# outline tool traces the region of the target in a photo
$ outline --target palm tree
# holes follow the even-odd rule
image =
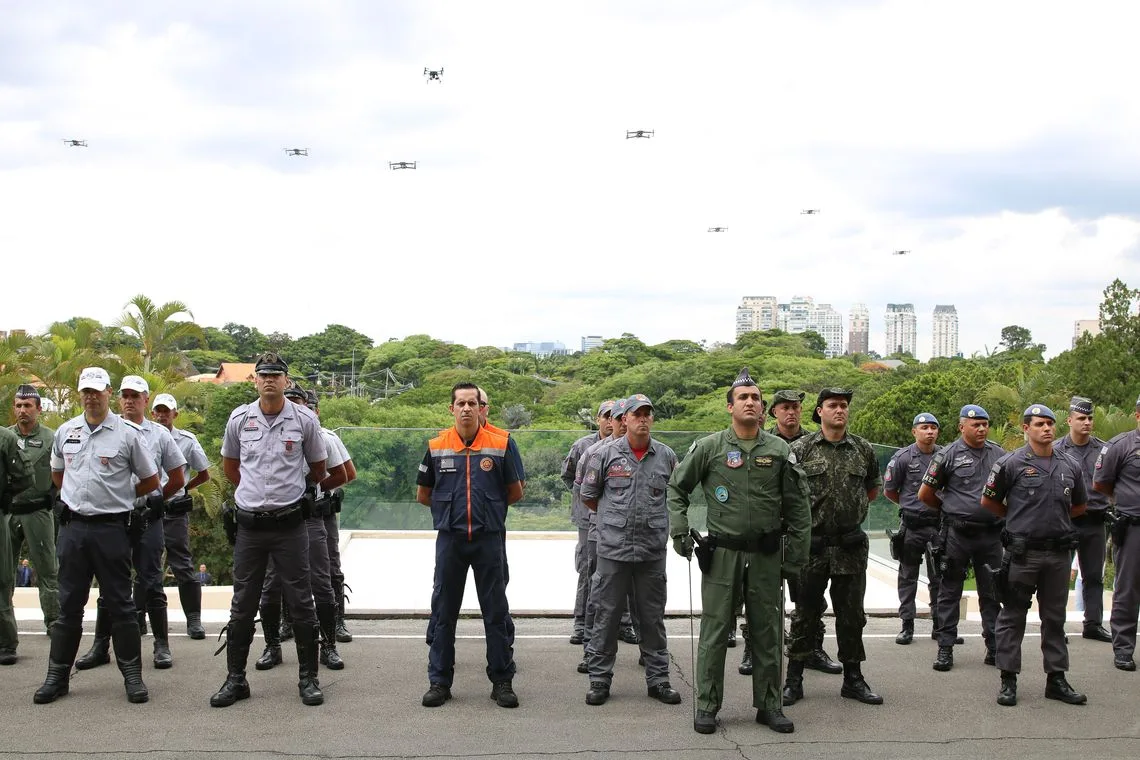
[[[53,400],[61,412],[71,405],[75,384],[83,368],[98,364],[114,374],[118,368],[118,362],[113,354],[101,352],[98,347],[102,334],[102,327],[98,322],[88,319],[77,319],[73,323],[63,322],[52,323],[46,334],[33,340],[27,350],[21,354],[20,369],[43,384],[41,392]]]
[[[175,321],[170,318],[183,313],[193,320],[193,314],[185,304],[179,301],[171,301],[159,306],[146,296],[141,294],[130,300],[117,325],[137,337],[142,344],[143,372],[150,372],[152,366],[159,357],[168,360],[178,353],[175,346],[181,338],[196,337],[201,345],[205,345],[205,337],[201,327],[192,321]]]
[[[988,383],[979,395],[977,402],[985,407],[990,414],[992,426],[1007,422],[1013,428],[1019,429],[1023,411],[1031,404],[1036,403],[1045,404],[1059,413],[1067,408],[1067,398],[1057,390],[1060,384],[1052,370],[1039,367],[1028,371],[1023,367],[1019,366],[1011,384],[1003,384],[996,381]]]

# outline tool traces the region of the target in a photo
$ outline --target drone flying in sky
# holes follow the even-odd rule
[[[444,72],[444,67],[441,66],[438,70],[432,70],[425,67],[424,72],[425,82],[428,83],[434,81],[442,84],[442,76]]]
[[[399,161],[395,162],[389,162],[389,166],[391,170],[411,169],[413,170],[417,168],[417,161]]]
[[[804,209],[799,212],[803,215],[815,215],[820,213],[820,209]]]
[[[88,147],[87,140],[69,139],[64,138],[63,142],[70,147]]]
[[[711,233],[716,233],[723,232],[727,231],[728,227],[721,227],[709,227],[707,231]]]
[[[288,156],[308,156],[308,148],[285,148],[284,150]]]
[[[899,256],[904,256],[912,252],[909,250],[896,250],[892,252],[892,255]]]
[[[641,138],[648,139],[654,136],[654,130],[626,130],[626,139],[630,139]]]

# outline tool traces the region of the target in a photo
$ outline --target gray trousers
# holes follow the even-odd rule
[[[304,521],[308,542],[307,553],[310,576],[311,594],[316,604],[336,604],[336,598],[332,590],[327,547],[327,535],[323,518],[315,517]],[[277,561],[271,561],[267,567],[260,601],[262,605],[279,602],[281,598],[281,579],[277,569]]]
[[[1078,530],[1079,540],[1077,555],[1083,586],[1084,620],[1086,624],[1103,624],[1103,574],[1106,555],[1106,527],[1102,519],[1077,518],[1073,521]]]
[[[163,584],[163,565],[162,558],[165,542],[162,520],[151,520],[138,545],[133,546],[132,561],[136,575],[135,582],[135,604],[137,611],[154,607],[167,608],[167,599]]]
[[[1041,625],[1041,646],[1045,673],[1066,672],[1070,666],[1064,628],[1068,595],[1071,562],[1067,551],[1029,550],[1021,561],[1016,560],[1010,565],[1008,598],[1002,606],[996,622],[996,664],[1000,670],[1015,673],[1021,672],[1022,660],[1022,648],[1028,609],[1035,589]]]
[[[920,570],[928,543],[937,537],[939,532],[936,525],[916,528],[906,527],[905,532],[903,553],[899,560],[898,574],[899,618],[904,621],[914,621],[916,614],[916,597]],[[928,589],[931,611],[935,609],[940,587],[940,578],[935,569],[928,567]]]
[[[293,527],[282,530],[255,530],[239,527],[233,554],[233,592],[230,615],[231,621],[252,625],[257,613],[269,561],[273,561],[284,602],[296,626],[316,627],[317,623],[315,608],[310,582],[309,553],[309,532],[305,520]]]
[[[1112,643],[1115,656],[1121,658],[1131,658],[1135,655],[1138,617],[1140,613],[1140,525],[1131,525],[1123,545],[1114,551],[1115,573],[1115,582],[1110,622],[1113,639]]]
[[[627,562],[598,557],[591,592],[595,613],[592,636],[586,648],[586,656],[590,681],[611,684],[613,676],[613,668],[616,661],[621,612],[631,592],[638,608],[638,615],[642,626],[640,647],[646,662],[645,674],[648,687],[669,681],[669,658],[664,620],[666,597],[666,558],[641,562]]]
[[[330,576],[334,585],[338,585],[343,582],[344,577],[341,568],[341,559],[339,549],[339,534],[338,517],[335,513],[323,518],[326,536],[326,543],[328,555]]]
[[[180,585],[198,582],[196,570],[193,563],[189,542],[189,513],[180,515],[164,517],[162,525],[168,564],[174,576],[176,584]]]
[[[995,648],[994,632],[1000,606],[994,597],[991,575],[983,568],[987,564],[996,569],[1000,566],[1003,554],[1000,538],[1000,531],[994,530],[970,536],[951,526],[948,531],[945,549],[947,567],[942,579],[938,599],[938,616],[936,632],[939,646],[955,646],[960,612],[959,606],[968,564],[972,564],[974,568],[982,620],[983,636],[987,649]]]
[[[588,537],[589,531],[587,527],[578,529],[578,537],[574,557],[576,570],[578,574],[574,609],[573,614],[573,630],[575,634],[582,634],[585,627],[586,604],[589,592],[590,575],[592,571],[587,553]],[[596,552],[596,542],[593,550]]]

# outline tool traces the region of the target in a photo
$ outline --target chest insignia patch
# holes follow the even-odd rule
[[[727,488],[723,486],[717,486],[714,491],[714,498],[720,503],[726,503],[729,497],[729,493]]]
[[[480,469],[485,472],[489,472],[493,469],[494,465],[494,460],[490,457],[483,457],[480,462]]]
[[[624,460],[610,465],[607,470],[607,477],[632,477],[632,471],[629,465]]]
[[[41,448],[43,445],[43,441],[39,439],[27,439],[27,445],[32,448]]]
[[[109,464],[109,458],[107,457],[101,457],[100,459],[101,465],[106,466]]]
[[[737,450],[732,450],[726,453],[726,466],[733,469],[740,468],[743,464],[743,460],[742,453]]]
[[[1022,474],[1026,476],[1033,476],[1039,474],[1037,469],[1033,467],[1029,467],[1024,469]]]
[[[774,461],[772,456],[756,456],[754,459],[755,466],[760,467],[772,467]]]
[[[294,448],[294,442],[290,440],[285,440],[285,452],[292,452]]]

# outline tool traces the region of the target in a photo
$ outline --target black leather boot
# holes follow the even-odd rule
[[[935,671],[945,672],[951,670],[954,664],[953,646],[939,646],[936,659],[932,666]]]
[[[345,604],[346,600],[345,591],[345,585],[343,579],[333,581],[337,603],[335,640],[340,643],[348,643],[352,641],[352,634],[348,631],[345,621]]]
[[[756,722],[768,726],[774,731],[781,733],[794,733],[794,723],[784,715],[780,708],[774,709],[758,709],[756,716]]]
[[[746,623],[741,626],[741,633],[744,644],[744,649],[741,663],[738,668],[738,672],[742,675],[751,675],[753,671],[753,664],[752,662],[753,654],[748,624]]]
[[[1007,671],[1001,671],[1000,687],[997,699],[997,704],[1004,706],[1013,706],[1017,704],[1017,674]]]
[[[34,694],[33,701],[37,704],[49,703],[69,693],[69,681],[72,664],[78,651],[83,629],[79,626],[65,626],[57,621],[52,627],[50,634],[51,640],[47,675],[43,684]]]
[[[170,669],[173,664],[171,652],[169,647],[167,607],[153,604],[148,609],[151,627],[154,636],[153,655],[153,661],[155,669]]]
[[[298,686],[301,699],[304,705],[314,706],[322,704],[324,700],[323,694],[319,687],[319,681],[317,675],[319,630],[319,626],[302,626],[298,625],[293,627],[299,666],[299,679]]]
[[[282,606],[278,603],[271,603],[261,606],[260,611],[261,623],[265,641],[265,647],[262,654],[255,664],[256,670],[268,670],[283,662],[279,635]]]
[[[857,663],[847,663],[843,665],[844,681],[841,691],[841,696],[857,700],[865,704],[878,705],[883,704],[883,698],[871,690],[861,672],[861,665]]]
[[[789,660],[787,669],[786,678],[782,694],[783,706],[789,706],[793,705],[798,701],[803,698],[803,680],[804,662],[800,660]]]
[[[290,611],[287,604],[281,604],[281,611],[280,624],[278,637],[280,642],[285,642],[294,638],[293,623]]]
[[[812,653],[804,662],[804,668],[828,674],[838,674],[843,673],[843,666],[837,662],[831,659],[823,648],[826,629],[825,622],[821,620],[815,649]]]
[[[212,707],[225,707],[233,705],[236,701],[250,698],[250,690],[245,670],[254,630],[253,623],[240,624],[231,619],[225,630],[227,637],[226,645],[227,655],[227,677],[221,688],[209,699]]]
[[[343,669],[345,665],[336,648],[335,632],[336,608],[334,604],[316,604],[316,610],[321,633],[319,662],[331,670],[338,670]]]
[[[136,615],[140,636],[145,636],[148,632],[146,611],[145,608],[139,607],[136,610]]]
[[[196,581],[179,584],[179,596],[181,605],[187,621],[187,633],[190,638],[196,640],[205,639],[206,634],[201,622],[201,585]]]
[[[902,628],[898,635],[896,636],[895,643],[901,645],[908,645],[913,641],[914,631],[914,620],[902,620]]]
[[[1108,643],[1112,643],[1112,636],[1109,632],[1105,630],[1102,624],[1094,622],[1085,622],[1083,626],[1082,638]]]
[[[1067,682],[1064,672],[1058,671],[1047,674],[1045,698],[1061,701],[1073,705],[1082,705],[1087,703],[1086,695],[1078,692]]]
[[[97,609],[94,639],[90,650],[75,662],[76,669],[81,670],[91,669],[110,662],[111,629],[110,617],[101,598],[97,602]]]
[[[141,658],[141,639],[136,621],[117,622],[112,625],[112,638],[117,664],[123,676],[128,701],[132,703],[146,703],[149,698],[149,692],[141,676],[142,671]]]

